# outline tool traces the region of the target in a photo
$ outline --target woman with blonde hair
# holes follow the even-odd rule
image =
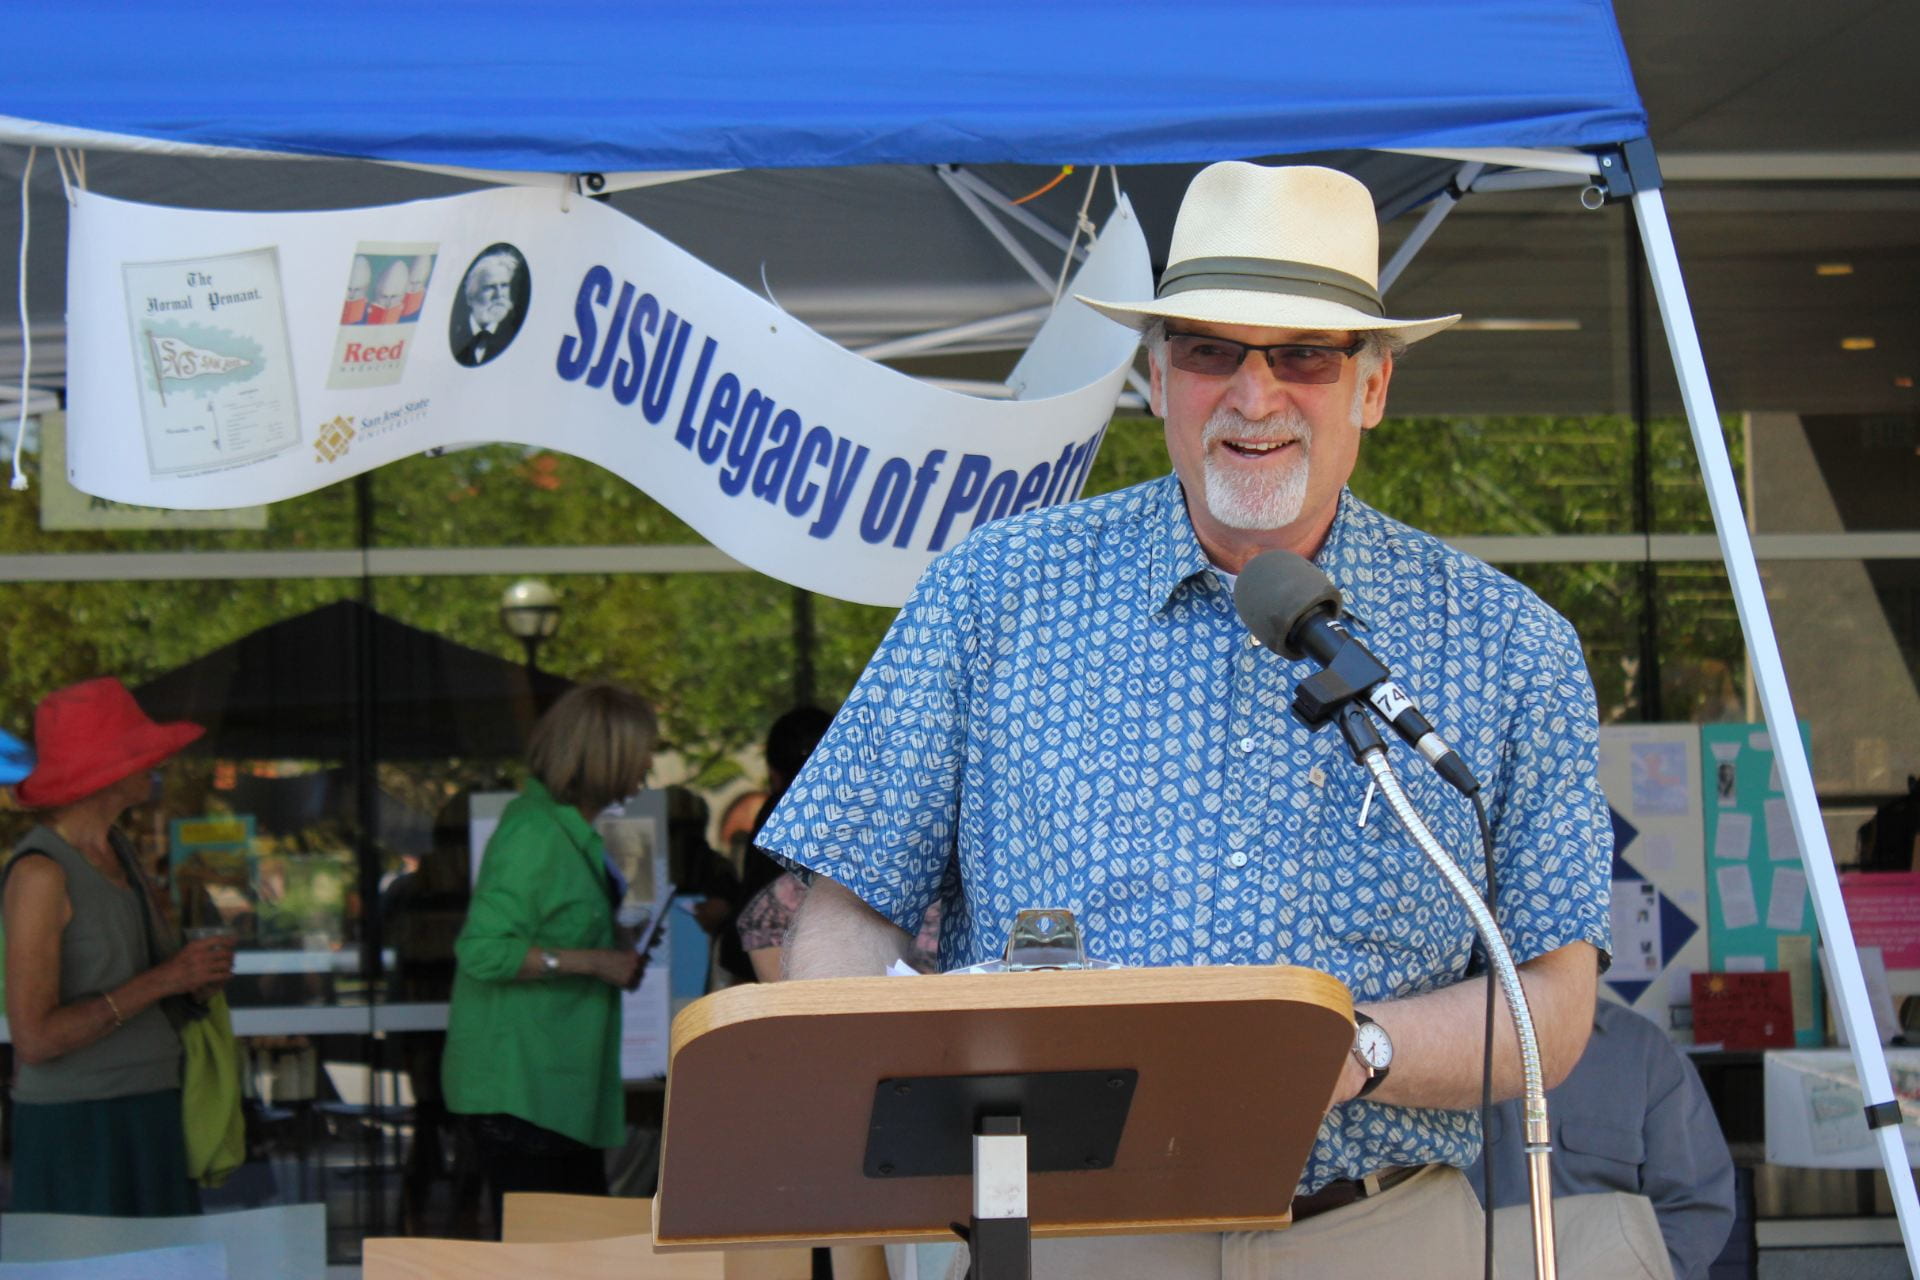
[[[642,787],[657,740],[657,720],[646,700],[611,683],[592,683],[571,689],[537,722],[528,747],[529,776],[487,845],[465,924],[454,946],[457,961],[442,1074],[447,1110],[468,1116],[498,1224],[500,1200],[506,1192],[543,1191],[606,1194],[604,1150],[624,1141],[623,1097],[620,1074],[621,992],[637,986],[646,961],[629,946],[619,945],[614,915],[620,892],[592,818]]]

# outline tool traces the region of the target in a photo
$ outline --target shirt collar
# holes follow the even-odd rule
[[[1395,611],[1394,581],[1401,578],[1402,549],[1393,534],[1393,524],[1343,487],[1332,526],[1313,560],[1342,592],[1346,610],[1365,627],[1386,621]],[[1193,577],[1214,572],[1192,526],[1182,487],[1175,475],[1152,482],[1149,532],[1148,597],[1161,612],[1170,607],[1175,593]]]
[[[1312,560],[1342,593],[1344,609],[1364,628],[1380,626],[1396,616],[1404,602],[1395,585],[1407,581],[1406,549],[1396,535],[1394,523],[1344,489],[1340,495],[1336,515],[1320,550]]]
[[[1150,516],[1147,528],[1149,557],[1147,582],[1148,598],[1160,612],[1170,607],[1175,592],[1191,578],[1211,571],[1212,567],[1198,541],[1190,520],[1182,487],[1176,475],[1170,474],[1149,484]]]
[[[555,812],[556,819],[575,845],[585,850],[597,842],[599,838],[589,819],[574,805],[560,803],[537,778],[529,776],[525,779],[522,789],[524,794],[535,802],[551,808]]]

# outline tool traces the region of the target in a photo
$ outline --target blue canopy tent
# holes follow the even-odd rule
[[[1606,0],[1386,0],[1277,12],[1217,0],[1180,7],[1004,0],[953,6],[883,3],[776,4],[731,0],[691,6],[573,3],[532,16],[524,7],[433,2],[370,9],[329,0],[288,9],[215,2],[130,9],[106,0],[13,13],[7,113],[23,119],[173,145],[545,173],[988,162],[1165,163],[1352,148],[1591,147],[1643,138],[1647,128]]]
[[[822,4],[714,0],[699,7],[578,2],[545,8],[432,0],[382,8],[318,0],[297,7],[201,2],[130,8],[107,0],[77,0],[10,13],[9,83],[0,96],[0,141],[22,146],[236,159],[262,155],[378,161],[486,181],[542,184],[599,194],[722,170],[751,170],[762,185],[857,172],[886,200],[889,165],[931,173],[1019,259],[1011,225],[1065,247],[1069,242],[951,166],[1016,164],[1137,166],[1350,151],[1387,215],[1421,207],[1425,216],[1382,275],[1385,288],[1464,192],[1561,182],[1587,187],[1591,200],[1632,200],[1762,699],[1860,1075],[1914,1267],[1920,1271],[1920,1214],[1808,767],[1669,230],[1647,126],[1606,0],[1374,0],[1280,9],[1215,0],[1171,8],[1068,0],[924,6],[867,0]],[[992,291],[976,302],[864,346],[869,355],[940,349],[1035,323]],[[312,169],[311,201],[369,203],[348,170],[316,163]],[[776,206],[751,234],[784,234]],[[862,254],[886,255],[869,237],[858,237]],[[195,204],[233,193],[212,191],[180,199]],[[750,234],[729,225],[714,241]],[[1028,254],[1026,275],[1048,275]]]

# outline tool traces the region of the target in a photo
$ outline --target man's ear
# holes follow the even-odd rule
[[[1389,352],[1383,354],[1380,363],[1368,380],[1363,392],[1359,425],[1364,430],[1369,430],[1378,425],[1384,416],[1387,402],[1387,393],[1394,366],[1394,356]]]
[[[1160,361],[1155,356],[1150,348],[1148,354],[1149,378],[1149,411],[1156,417],[1164,418],[1164,387]]]

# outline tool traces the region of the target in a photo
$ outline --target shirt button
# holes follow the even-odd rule
[[[1253,738],[1249,737],[1244,737],[1239,740],[1238,747],[1242,753],[1252,753],[1255,748],[1255,742]]]
[[[1243,851],[1236,851],[1229,855],[1227,861],[1230,866],[1237,869],[1245,866],[1249,859],[1248,854]]]

